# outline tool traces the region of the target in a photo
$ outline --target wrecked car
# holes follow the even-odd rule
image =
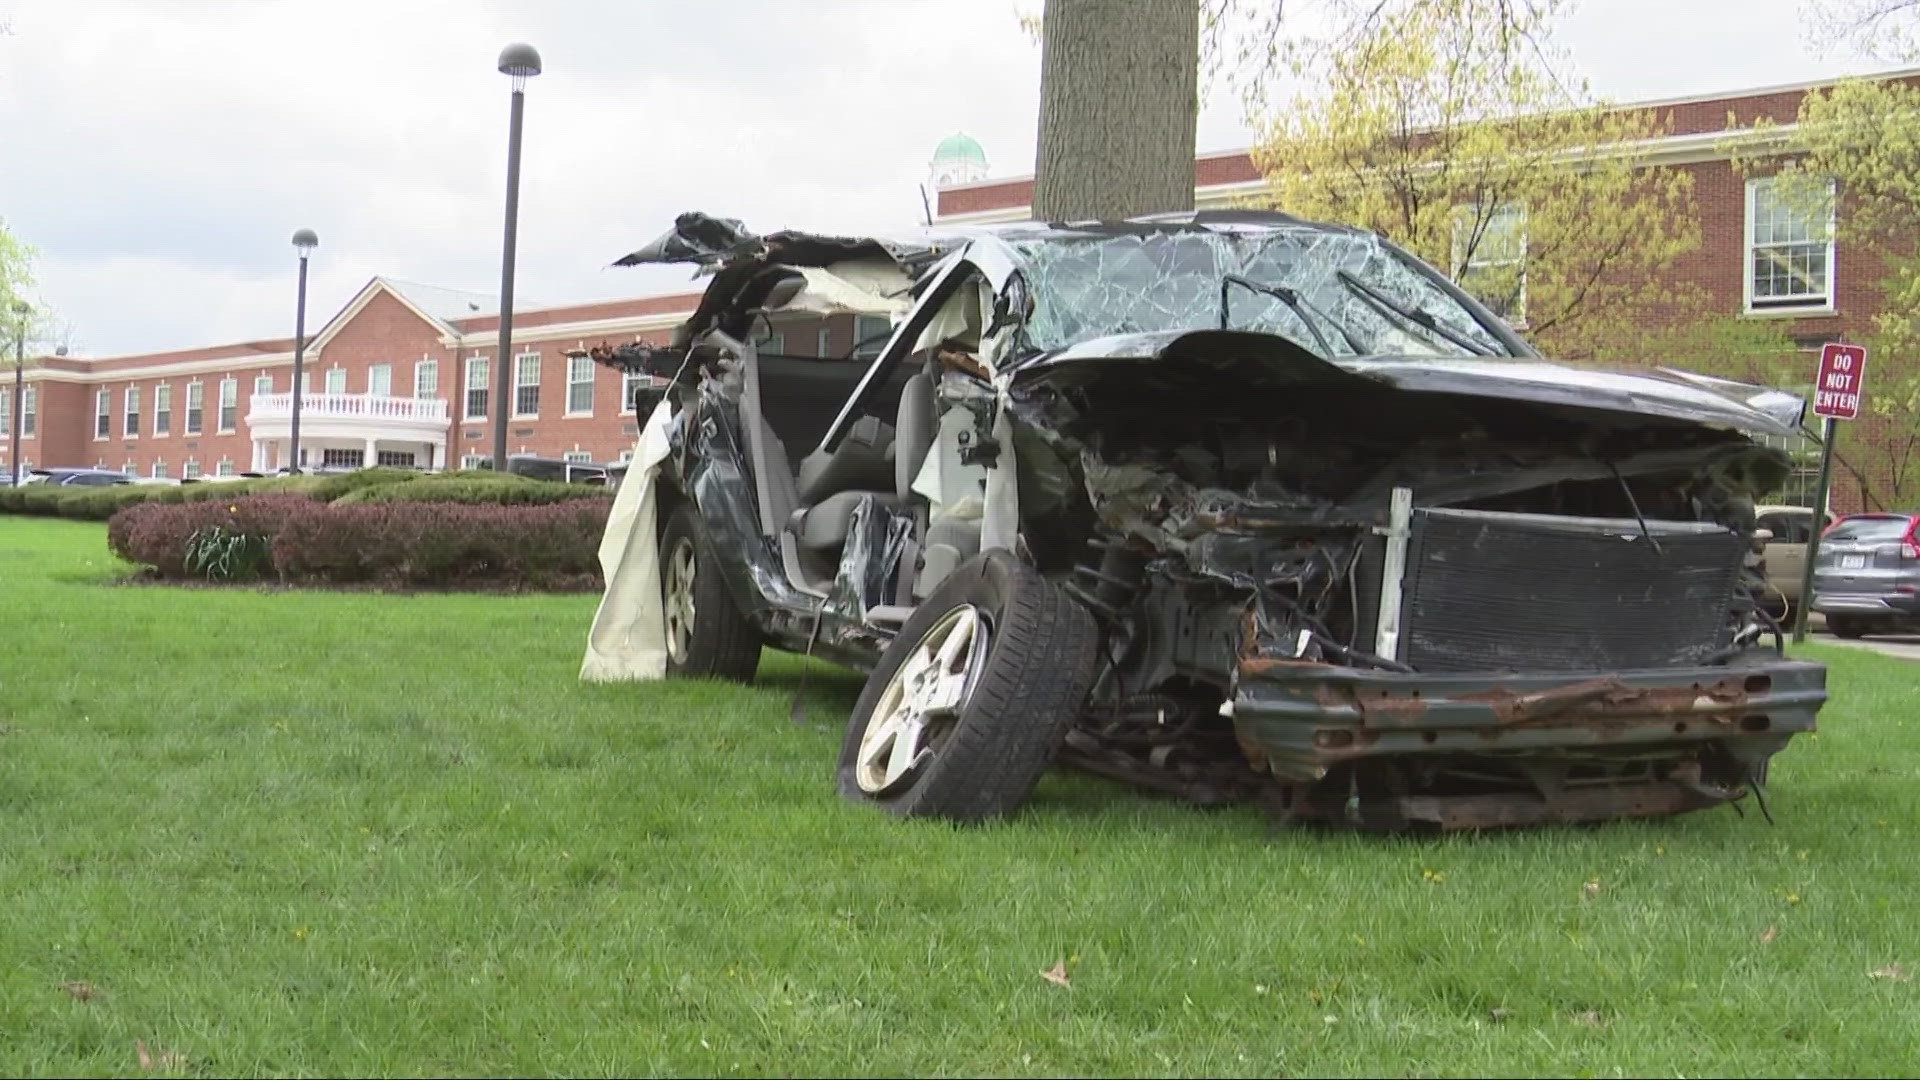
[[[1553,363],[1433,267],[1376,235],[1269,212],[1199,212],[1110,223],[1019,224],[880,238],[749,232],[737,221],[694,214],[621,264],[686,262],[711,280],[670,347],[599,346],[596,358],[661,385],[602,544],[609,585],[590,635],[583,678],[753,677],[763,647],[822,657],[867,673],[838,761],[841,794],[901,814],[973,820],[1015,809],[1051,765],[1072,766],[1206,805],[1261,800],[1283,820],[1375,828],[1472,828],[1663,815],[1765,797],[1769,759],[1814,722],[1826,696],[1823,666],[1787,659],[1748,566],[1757,500],[1782,483],[1789,461],[1755,437],[1796,432],[1805,402],[1785,393],[1667,369],[1604,370]],[[894,329],[809,448],[788,447],[774,430],[756,342],[776,314],[883,315]]]

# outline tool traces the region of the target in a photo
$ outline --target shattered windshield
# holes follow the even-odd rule
[[[1035,308],[1026,324],[1032,346],[1046,351],[1104,335],[1221,328],[1224,284],[1227,328],[1279,334],[1320,355],[1508,356],[1511,350],[1441,287],[1372,235],[1301,226],[1233,233],[1198,228],[1010,240],[1021,259]]]

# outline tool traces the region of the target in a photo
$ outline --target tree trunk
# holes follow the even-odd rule
[[[1043,15],[1042,82],[1033,217],[1045,221],[1109,219],[1193,209],[1199,27],[1198,0],[1046,0]]]

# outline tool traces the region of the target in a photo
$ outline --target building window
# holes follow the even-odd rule
[[[110,433],[110,391],[106,389],[99,389],[96,394],[95,439],[106,439]]]
[[[763,355],[782,356],[786,355],[786,335],[782,333],[771,333],[758,347],[759,353]]]
[[[187,384],[185,430],[186,435],[197,435],[201,433],[203,424],[203,384],[196,380]]]
[[[1525,322],[1527,231],[1526,209],[1516,204],[1501,204],[1483,218],[1476,207],[1459,207],[1454,218],[1452,259],[1458,283],[1501,318],[1516,325]]]
[[[594,362],[590,356],[569,356],[567,415],[591,415],[594,407]]]
[[[227,457],[222,457],[217,464],[216,469],[216,475],[223,477],[231,476],[235,474],[235,470],[234,465],[231,459]]]
[[[1833,186],[1829,181],[1824,209],[1798,205],[1776,190],[1776,182],[1770,178],[1750,180],[1747,186],[1746,244],[1747,254],[1746,294],[1749,310],[1766,310],[1831,307],[1833,303]]]
[[[491,458],[486,455],[468,454],[462,456],[459,467],[463,470],[474,470],[486,467]]]
[[[344,368],[335,367],[328,370],[325,374],[325,393],[337,395],[346,393],[347,385],[347,374]]]
[[[857,358],[867,359],[876,356],[881,352],[890,336],[891,324],[889,320],[880,316],[856,315],[854,321],[854,335],[856,346],[853,355]]]
[[[201,468],[196,457],[190,456],[183,462],[182,479],[198,479],[201,475]]]
[[[321,464],[323,468],[342,468],[357,469],[364,464],[364,451],[359,449],[323,448]]]
[[[31,438],[35,436],[37,424],[37,386],[27,386],[23,388],[22,403],[22,412],[20,428],[22,438]]]
[[[622,395],[620,413],[625,414],[632,414],[636,408],[637,393],[642,386],[650,384],[653,378],[645,372],[622,371]]]
[[[273,381],[271,375],[263,374],[255,377],[252,394],[256,396],[269,395],[273,393]]]
[[[124,397],[124,410],[123,433],[125,437],[131,438],[138,437],[140,430],[140,396],[138,388],[130,385],[126,389]]]
[[[304,370],[301,372],[300,385],[300,392],[303,397],[311,395],[312,370]]]
[[[817,332],[817,356],[824,359],[830,357],[831,331],[823,326]]]
[[[238,380],[230,377],[222,380],[220,384],[219,411],[218,419],[220,432],[229,433],[235,430],[237,415]]]
[[[154,403],[155,407],[153,433],[157,436],[164,436],[170,434],[171,426],[171,385],[162,384],[155,387],[154,394]]]
[[[565,462],[579,464],[591,463],[592,457],[591,452],[578,450],[564,451],[563,458]]]
[[[514,417],[536,417],[539,407],[540,357],[538,353],[524,353],[515,357],[513,413]]]
[[[438,396],[438,360],[422,360],[415,363],[414,370],[414,395],[416,399],[432,399]]]
[[[167,463],[163,460],[157,458],[153,463],[150,470],[152,478],[167,478],[169,474]]]
[[[383,363],[370,366],[368,373],[368,394],[372,396],[384,397],[391,396],[392,384],[392,365]]]
[[[11,415],[12,407],[12,394],[10,390],[5,393],[0,393],[0,436],[10,436],[12,431]]]
[[[467,419],[486,419],[488,412],[488,388],[489,368],[488,359],[482,355],[468,358],[466,365],[465,394],[465,415]]]
[[[416,454],[412,451],[396,450],[378,450],[376,456],[377,464],[381,466],[409,468],[414,468],[417,464]]]
[[[123,466],[122,472],[129,477],[137,477],[140,471],[136,461],[132,459],[127,459]]]
[[[632,452],[629,448],[621,451],[616,460],[616,464],[627,465],[632,459]]]

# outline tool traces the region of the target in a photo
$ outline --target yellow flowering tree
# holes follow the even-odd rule
[[[1618,111],[1592,100],[1585,83],[1568,75],[1551,35],[1566,0],[1540,0],[1522,7],[1504,0],[1330,0],[1332,32],[1295,39],[1284,46],[1292,72],[1314,91],[1267,110],[1256,155],[1274,204],[1287,212],[1374,229],[1443,269],[1557,356],[1612,359],[1633,353],[1648,339],[1642,320],[1657,310],[1661,324],[1687,323],[1703,309],[1703,297],[1672,284],[1669,266],[1701,243],[1688,173],[1651,165],[1635,143],[1663,134],[1660,120],[1644,112]]]

